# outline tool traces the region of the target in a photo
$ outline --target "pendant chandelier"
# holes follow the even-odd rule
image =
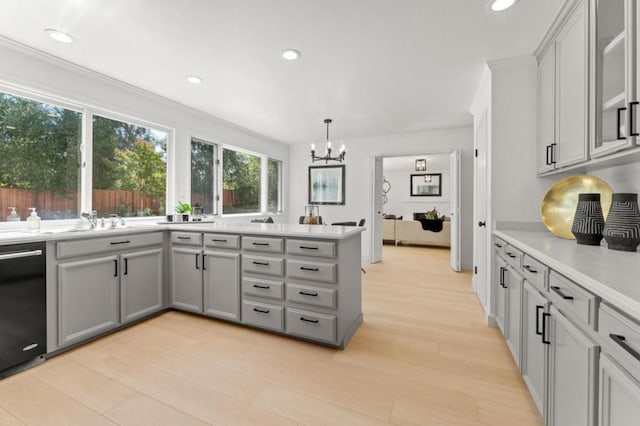
[[[343,162],[346,152],[345,144],[341,144],[338,155],[333,157],[331,156],[332,150],[331,142],[329,139],[329,125],[333,120],[328,118],[323,121],[325,122],[327,128],[326,133],[326,143],[325,152],[323,156],[316,156],[315,144],[311,143],[311,157],[313,162],[318,161],[325,161],[327,165],[329,160]]]

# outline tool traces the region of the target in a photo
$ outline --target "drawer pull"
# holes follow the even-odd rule
[[[502,245],[498,243],[494,243],[495,247],[500,248],[504,247]]]
[[[265,310],[257,308],[253,308],[253,311],[261,313],[266,314],[270,313],[270,310]]]
[[[317,297],[318,295],[317,291],[316,293],[311,293],[303,291],[300,291],[299,294],[301,295]]]
[[[269,264],[269,262],[265,262],[253,261],[252,263],[256,265],[268,266]]]
[[[300,249],[314,250],[318,250],[318,247],[306,246],[299,246]]]
[[[529,265],[524,265],[523,268],[531,273],[536,274],[538,273],[538,271]]]
[[[319,268],[315,267],[317,268],[312,268],[301,266],[300,268],[301,270],[317,272],[319,271]]]
[[[270,289],[270,286],[266,286],[255,284],[253,286],[254,288],[265,289]]]
[[[126,244],[130,243],[130,240],[126,240],[122,241],[118,241],[110,242],[110,245],[113,245]]]
[[[319,321],[318,319],[314,320],[308,319],[304,317],[300,317],[300,320],[306,322],[317,324]]]
[[[227,240],[225,239],[212,239],[212,242],[218,242],[227,243]]]
[[[514,254],[510,252],[506,252],[507,256],[511,258],[516,258],[516,254],[515,256]]]
[[[540,323],[539,319],[540,315],[540,310],[544,309],[544,306],[538,305],[536,305],[536,334],[538,335],[542,335],[542,331],[540,329]]]
[[[177,239],[182,240],[191,240],[191,237],[179,236],[178,235]]]
[[[269,243],[263,243],[253,242],[252,244],[255,246],[269,246]]]
[[[550,286],[551,290],[557,294],[565,300],[574,300],[574,297],[572,296],[567,295],[561,291],[560,287],[554,286]]]
[[[609,334],[609,337],[616,343],[637,360],[640,361],[640,353],[639,353],[629,345],[626,343],[626,339],[625,337],[621,335],[617,335],[612,333],[613,334]]]

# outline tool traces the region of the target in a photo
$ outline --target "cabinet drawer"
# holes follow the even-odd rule
[[[507,245],[507,243],[506,242],[498,237],[493,236],[493,244],[497,254],[502,256]]]
[[[284,331],[284,307],[275,305],[267,304],[245,300],[242,300],[242,322],[248,324],[267,329],[279,331]]]
[[[309,262],[287,259],[287,273],[288,277],[305,279],[307,280],[320,281],[334,283],[336,282],[336,277],[337,265],[332,263]]]
[[[336,257],[336,243],[332,242],[307,240],[292,240],[290,239],[286,241],[287,253],[294,255],[314,256],[321,257]]]
[[[523,252],[507,243],[504,249],[505,258],[509,264],[518,270],[522,268],[522,260],[524,255]]]
[[[171,243],[174,244],[186,245],[195,246],[202,246],[202,234],[194,232],[171,232]]]
[[[284,282],[280,282],[260,279],[247,278],[243,278],[242,283],[242,288],[243,294],[248,295],[283,300],[284,298]]]
[[[242,263],[243,265],[243,271],[252,273],[279,276],[284,276],[284,260],[281,258],[261,257],[257,256],[243,255]]]
[[[524,253],[523,260],[522,272],[525,278],[540,290],[547,290],[546,282],[546,278],[549,273],[549,268],[535,259]]]
[[[234,249],[240,249],[240,238],[238,235],[220,234],[213,234],[205,233],[204,236],[204,245],[207,247],[225,248]]]
[[[549,275],[549,297],[554,304],[562,311],[566,314],[574,317],[584,324],[595,330],[596,322],[597,306],[599,298],[566,278],[552,270]]]
[[[317,287],[307,286],[296,284],[286,283],[286,296],[288,301],[333,309],[336,309],[337,291],[334,289],[323,288]]]
[[[97,253],[112,251],[123,251],[135,248],[162,244],[163,235],[160,231],[156,233],[129,235],[95,238],[88,238],[80,240],[59,242],[56,244],[57,259],[90,255]]]
[[[640,356],[640,324],[636,323],[607,305],[601,302],[598,312],[598,333],[604,346],[608,344],[605,348],[610,349],[616,360],[626,369],[640,377],[640,360],[635,356]]]
[[[247,236],[242,236],[242,245],[243,249],[253,251],[269,252],[276,253],[283,253],[284,243],[282,238],[267,238]]]
[[[320,314],[302,310],[287,308],[286,316],[287,322],[287,333],[316,340],[334,343],[336,338],[336,316]]]

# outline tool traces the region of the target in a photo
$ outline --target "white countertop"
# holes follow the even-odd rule
[[[44,227],[38,232],[28,232],[24,230],[12,230],[0,231],[0,245],[34,242],[38,241],[63,240],[82,238],[105,237],[167,230],[180,231],[257,234],[322,239],[345,239],[361,233],[366,228],[362,227],[287,224],[269,223],[246,223],[196,222],[169,224],[162,224],[143,222],[113,229],[107,228],[99,228],[92,230],[70,230],[66,228],[60,229],[53,228],[49,229]]]
[[[597,246],[578,245],[575,240],[568,240],[560,238],[546,231],[498,230],[493,233],[508,243],[531,255],[551,268],[599,296],[610,304],[625,312],[640,321],[640,252],[625,252],[610,250],[605,245]]]

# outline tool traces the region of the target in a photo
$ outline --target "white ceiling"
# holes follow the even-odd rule
[[[72,0],[7,0],[0,2],[0,35],[209,113],[269,137],[290,143],[324,140],[324,118],[334,118],[330,133],[334,140],[409,132],[426,129],[471,125],[468,110],[482,72],[482,64],[488,60],[532,54],[564,0],[521,0],[511,9],[500,14],[486,12],[486,0]],[[69,46],[54,41],[42,31],[49,27],[69,32],[77,41]],[[302,58],[294,63],[282,60],[279,53],[286,47],[301,50]],[[205,79],[202,85],[189,85],[183,78],[192,73]]]

